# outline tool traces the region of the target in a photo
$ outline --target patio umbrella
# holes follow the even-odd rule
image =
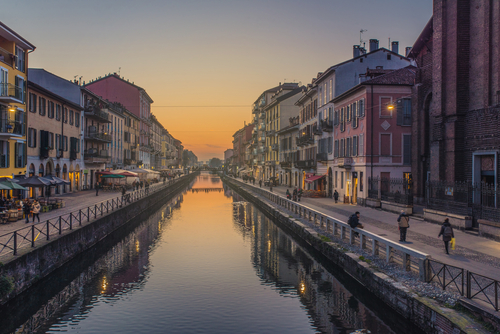
[[[2,181],[1,183],[0,181],[0,185],[7,187],[8,187],[9,190],[29,190],[24,187],[14,182],[10,181]]]
[[[13,189],[1,183],[0,184],[0,190],[11,190]]]
[[[122,172],[118,174],[114,174],[117,175],[121,175],[127,177],[138,177],[138,174],[129,172],[128,171],[126,172]]]
[[[26,187],[40,187],[49,186],[53,183],[49,180],[38,176],[34,176],[19,180],[18,184],[23,186]]]
[[[65,184],[65,185],[70,184],[70,181],[62,179],[58,177],[51,175],[49,175],[42,178],[45,179],[49,180],[53,182],[55,182],[54,185],[58,185]]]
[[[101,175],[101,178],[125,178],[125,176],[117,174],[110,174],[106,175]]]
[[[0,182],[6,181],[17,182],[15,183],[19,182],[19,179],[12,178],[6,177],[0,177]]]

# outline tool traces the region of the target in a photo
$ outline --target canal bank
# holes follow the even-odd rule
[[[332,242],[322,234],[293,216],[291,212],[286,211],[262,196],[255,193],[241,182],[230,178],[223,178],[224,182],[272,218],[281,226],[314,248],[335,264],[341,267],[347,273],[358,281],[398,314],[413,323],[427,333],[488,333],[489,331],[480,329],[471,317],[465,316],[461,313],[447,307],[443,307],[429,298],[421,297],[415,292],[408,289],[398,282],[363,260],[360,256],[347,250],[340,245]]]
[[[158,190],[137,198],[127,205],[118,205],[111,207],[96,206],[93,212],[94,220],[86,224],[76,224],[53,239],[32,248],[24,248],[19,255],[14,257],[7,262],[0,265],[0,305],[5,303],[30,287],[36,282],[47,276],[55,270],[78,255],[92,247],[119,228],[127,224],[143,213],[150,211],[160,206],[180,192],[195,179],[198,173],[192,173],[181,178]],[[92,214],[90,208],[86,214],[89,221]],[[59,220],[59,226],[61,226],[61,220]],[[33,240],[37,239],[33,236]]]

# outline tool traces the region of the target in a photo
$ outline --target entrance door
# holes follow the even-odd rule
[[[353,176],[353,180],[352,185],[353,183],[352,196],[352,204],[357,204],[357,194],[358,184],[358,180],[357,176]]]

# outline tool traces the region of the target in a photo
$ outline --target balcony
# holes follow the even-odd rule
[[[92,149],[86,150],[84,152],[84,162],[87,163],[110,163],[111,161],[111,157],[109,154],[108,150],[102,150],[98,151],[97,149],[93,148]]]
[[[316,168],[316,161],[314,160],[301,160],[295,162],[295,167],[298,168]]]
[[[346,157],[342,158],[338,158],[338,162],[337,167],[341,168],[350,169],[352,166],[352,162],[353,162],[351,157]]]
[[[277,151],[279,150],[279,144],[274,144],[271,146],[272,150]]]
[[[323,132],[322,131],[319,127],[314,127],[313,130],[313,134],[316,135],[321,136]]]
[[[269,160],[265,162],[265,165],[268,166],[274,166],[276,165],[276,161],[272,160]]]
[[[320,126],[322,130],[322,131],[327,132],[332,132],[333,130],[333,122],[328,120],[321,120],[320,122]]]
[[[252,113],[255,114],[259,112],[259,107],[256,105],[255,104],[252,110]]]
[[[101,109],[99,106],[93,105],[89,105],[85,107],[84,111],[84,115],[89,118],[96,120],[99,122],[104,123],[112,123],[109,119],[109,114]]]
[[[15,63],[15,55],[2,48],[0,48],[0,63],[4,63],[13,68]]]
[[[319,161],[328,161],[328,155],[325,151],[324,153],[317,153],[316,156],[316,160]]]
[[[265,112],[263,112],[258,116],[262,119],[265,119],[266,117],[266,116]]]
[[[258,127],[258,130],[261,131],[265,131],[265,124],[261,123]]]
[[[124,165],[136,165],[136,160],[134,159],[124,159]]]
[[[25,96],[25,92],[23,88],[24,87],[19,87],[9,83],[0,83],[0,102],[7,103],[17,103],[24,104]]]
[[[307,135],[302,135],[302,136],[297,138],[296,143],[297,141],[297,146],[303,146],[307,145],[314,144],[314,140],[311,136],[306,134]]]
[[[292,164],[291,161],[282,161],[281,163],[280,161],[280,166],[283,168],[291,168]]]
[[[1,119],[0,120],[0,138],[4,139],[21,137],[25,136],[26,132],[26,126],[23,122],[15,121],[4,118],[3,118]]]
[[[267,136],[274,136],[275,134],[275,130],[268,130],[266,133]]]
[[[112,136],[109,134],[102,132],[98,132],[97,130],[93,131],[91,130],[93,129],[87,129],[87,131],[85,131],[85,135],[84,137],[86,140],[100,142],[111,143],[112,141]]]

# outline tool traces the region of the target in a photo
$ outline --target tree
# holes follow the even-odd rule
[[[209,160],[209,167],[214,168],[218,168],[222,166],[222,161],[218,158],[213,158]]]

